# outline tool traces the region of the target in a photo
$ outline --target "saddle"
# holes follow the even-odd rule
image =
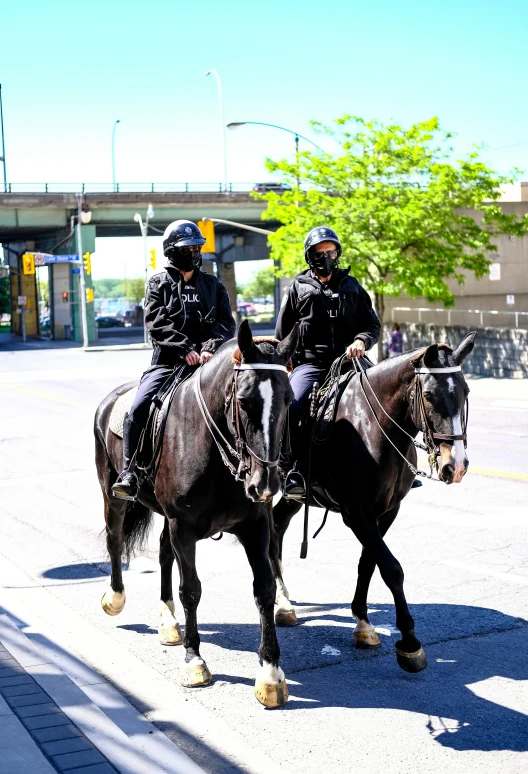
[[[142,432],[132,464],[138,473],[138,478],[145,480],[148,479],[153,483],[156,476],[168,413],[177,388],[193,373],[195,369],[189,369],[185,364],[173,370],[152,401],[148,420]],[[123,426],[125,417],[132,405],[135,394],[135,388],[131,388],[120,396],[115,403],[110,416],[109,425],[111,431],[119,437],[123,438]]]
[[[357,373],[351,361],[343,355],[335,360],[323,385],[319,390],[315,398],[315,404],[310,412],[313,418],[307,420],[307,446],[321,446],[327,443],[331,436],[335,422],[340,401],[349,382]],[[312,472],[307,490],[310,506],[325,508],[327,511],[340,512],[339,505],[332,495],[332,481],[319,480]],[[300,470],[304,474],[308,469],[307,459],[311,452],[311,447],[299,461]],[[368,357],[364,356],[358,362],[360,369],[366,370],[374,365]]]

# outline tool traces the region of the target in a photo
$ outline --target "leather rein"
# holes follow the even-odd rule
[[[408,467],[414,475],[423,477],[440,482],[440,479],[432,479],[435,468],[438,475],[438,459],[440,455],[439,442],[446,442],[463,441],[465,449],[467,445],[468,405],[467,397],[464,421],[462,434],[448,434],[436,433],[430,424],[427,416],[423,392],[423,386],[419,376],[425,374],[442,374],[460,372],[462,366],[451,366],[430,368],[426,367],[415,367],[415,373],[410,394],[411,408],[411,415],[417,429],[422,431],[424,443],[420,443],[397,423],[387,412],[379,400],[365,371],[353,360],[355,371],[358,377],[362,392],[379,428],[386,439],[406,463]],[[415,447],[428,453],[429,474],[419,469],[403,455],[384,430],[380,423],[374,408],[364,389],[363,378],[367,382],[374,398],[384,414],[397,428],[409,438]]]
[[[264,370],[282,371],[288,374],[288,369],[284,366],[278,364],[262,363],[244,363],[233,366],[232,388],[225,403],[225,416],[231,407],[234,428],[235,448],[224,436],[213,419],[207,407],[201,388],[201,368],[195,383],[195,393],[197,401],[206,425],[220,453],[222,460],[236,481],[240,481],[250,470],[250,457],[254,459],[256,463],[265,469],[271,469],[279,466],[280,452],[275,460],[265,460],[259,457],[247,443],[240,419],[238,392],[238,375],[240,371],[251,370],[251,371]],[[233,464],[229,457],[236,461],[238,465]]]

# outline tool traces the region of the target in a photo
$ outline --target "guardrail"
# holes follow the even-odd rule
[[[55,183],[12,183],[0,184],[0,193],[110,193],[239,193],[248,193],[255,187],[255,183],[244,182],[240,183],[229,183],[226,192],[223,183],[207,182],[157,182],[147,183],[143,182],[137,183],[130,182],[111,184],[113,183],[83,183],[79,182],[69,183],[53,182]]]
[[[515,317],[515,327],[519,328],[519,317],[526,317],[526,326],[522,327],[528,327],[528,312],[514,311],[483,310],[461,309],[432,308],[426,307],[416,308],[418,307],[393,307],[391,311],[392,322],[395,321],[394,313],[399,311],[402,312],[418,312],[418,323],[424,322],[422,319],[422,313],[442,313],[447,314],[447,324],[451,325],[451,315],[455,314],[474,314],[479,315],[480,323],[481,327],[484,327],[484,315],[498,315],[511,316]]]

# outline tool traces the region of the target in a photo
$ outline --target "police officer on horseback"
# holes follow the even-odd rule
[[[349,274],[350,270],[339,268],[342,247],[336,231],[323,225],[311,230],[306,237],[304,245],[305,259],[309,267],[297,275],[285,293],[276,328],[276,338],[282,340],[298,322],[300,327],[299,346],[296,353],[291,381],[294,397],[289,412],[291,455],[286,454],[281,463],[285,477],[284,496],[301,500],[305,491],[305,482],[300,472],[290,466],[298,458],[302,439],[302,424],[307,412],[311,392],[314,382],[322,383],[333,361],[345,353],[349,359],[362,357],[378,340],[380,333],[380,322],[372,306],[371,299],[358,280]]]
[[[164,255],[168,262],[164,270],[151,278],[146,289],[145,302],[145,324],[153,344],[152,365],[143,375],[130,410],[124,421],[123,436],[124,469],[112,490],[114,496],[134,501],[138,493],[138,478],[130,466],[136,452],[142,430],[147,422],[152,400],[176,368],[185,364],[192,367],[209,360],[223,343],[234,336],[236,328],[226,289],[217,278],[201,271],[201,247],[206,241],[195,223],[187,220],[179,220],[170,224],[164,232],[163,241]]]

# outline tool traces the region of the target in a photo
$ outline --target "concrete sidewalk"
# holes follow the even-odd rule
[[[68,675],[34,647],[9,616],[0,614],[0,758],[2,770],[13,774],[51,774],[58,771],[79,774],[159,774],[165,772],[175,774],[204,774],[202,770],[99,675],[84,664],[78,664],[77,674]],[[111,706],[111,718],[104,710]],[[97,697],[104,697],[103,701],[97,702]]]

